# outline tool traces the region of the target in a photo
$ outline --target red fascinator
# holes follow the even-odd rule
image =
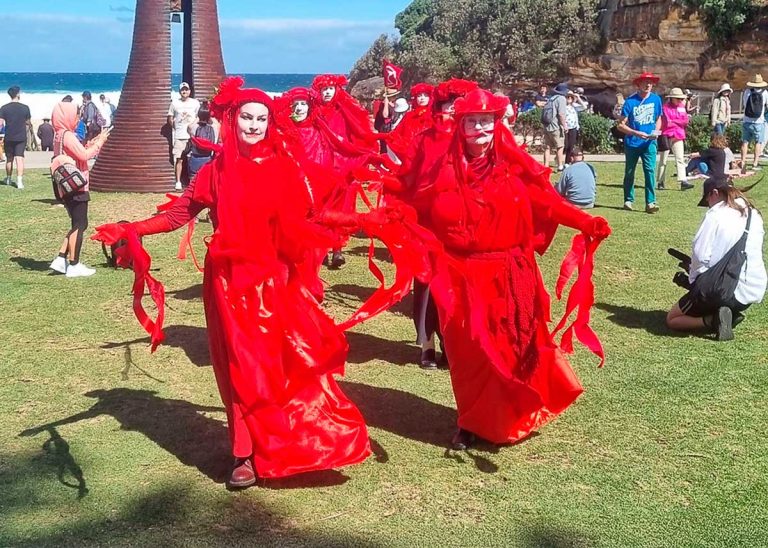
[[[436,104],[443,103],[452,99],[464,96],[470,92],[479,88],[477,82],[453,78],[441,83],[436,87],[434,95]]]
[[[326,87],[331,87],[344,88],[348,83],[348,79],[343,75],[324,74],[314,77],[312,84],[312,88],[319,92]]]
[[[423,82],[415,84],[411,87],[410,92],[411,97],[414,98],[418,95],[422,93],[428,94],[431,98],[433,96],[435,89],[432,85]]]
[[[490,113],[500,117],[504,113],[509,103],[509,99],[504,96],[498,96],[486,90],[480,89],[475,89],[464,96],[457,99],[454,104],[456,118],[469,114],[476,113]]]
[[[244,81],[241,76],[226,78],[220,85],[217,93],[211,101],[209,105],[211,114],[220,121],[223,122],[227,111],[233,110],[246,103],[255,102],[266,105],[271,111],[273,107],[273,101],[271,97],[261,90],[255,88],[247,89],[242,88]]]

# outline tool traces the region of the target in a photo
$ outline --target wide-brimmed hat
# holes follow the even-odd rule
[[[644,72],[639,75],[633,80],[633,84],[636,85],[643,80],[650,80],[655,84],[660,81],[660,77],[657,76],[650,72]]]
[[[561,83],[554,87],[553,92],[560,95],[566,96],[568,93],[568,87],[566,83]]]
[[[708,207],[709,205],[707,198],[712,191],[716,189],[727,189],[730,185],[730,179],[724,175],[718,175],[706,179],[703,184],[703,192],[701,200],[697,205],[700,207]]]
[[[400,90],[398,89],[385,87],[384,89],[383,96],[386,97],[393,97],[399,94]]]
[[[667,98],[673,98],[686,99],[687,97],[686,93],[680,88],[676,87],[670,90],[666,95]]]
[[[722,84],[718,92],[718,96],[725,92],[733,92],[733,90],[729,84],[727,83],[723,83],[725,84]]]
[[[756,74],[754,80],[754,81],[747,82],[747,86],[749,87],[760,88],[768,86],[768,82],[765,82],[761,74]]]

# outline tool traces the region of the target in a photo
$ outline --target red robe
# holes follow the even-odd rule
[[[342,89],[338,88],[336,94],[330,102],[326,103],[320,102],[316,108],[316,113],[327,125],[332,132],[357,147],[377,154],[379,150],[378,137],[374,132],[367,111],[360,106],[355,99]]]
[[[386,138],[387,146],[401,159],[407,156],[409,152],[415,145],[415,141],[417,136],[433,126],[433,111],[430,105],[423,107],[415,107],[406,113],[401,121],[390,133],[386,134]]]
[[[212,363],[221,397],[226,407],[230,438],[235,458],[252,456],[259,477],[279,477],[312,470],[331,469],[364,461],[370,452],[366,427],[357,407],[343,395],[332,374],[342,374],[348,347],[344,336],[306,288],[305,274],[296,267],[314,246],[333,245],[333,240],[304,220],[309,204],[306,188],[296,164],[274,155],[260,163],[239,159],[238,170],[250,184],[234,185],[226,178],[220,158],[205,166],[180,199],[164,214],[169,222],[168,229],[179,228],[207,206],[215,229],[205,262],[204,301]]]
[[[447,354],[450,358],[450,373],[458,411],[458,426],[494,443],[505,443],[520,440],[567,408],[584,391],[574,372],[549,331],[549,296],[543,283],[534,252],[545,250],[559,222],[583,229],[591,217],[570,207],[553,191],[547,180],[523,152],[508,145],[509,154],[485,158],[467,163],[455,137],[446,154],[443,141],[421,150],[419,164],[423,169],[413,176],[418,185],[418,200],[421,222],[432,230],[445,247],[448,263],[431,282],[430,289],[436,301]]]

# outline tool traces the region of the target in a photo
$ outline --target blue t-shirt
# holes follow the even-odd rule
[[[637,92],[625,100],[622,109],[622,116],[627,118],[626,122],[627,126],[635,130],[650,134],[656,130],[656,123],[658,119],[662,114],[662,100],[658,95],[651,93],[643,100]],[[646,147],[652,141],[632,135],[625,135],[624,140],[625,146],[635,148]]]
[[[562,173],[560,178],[555,187],[558,193],[571,203],[578,206],[585,206],[594,204],[596,199],[596,178],[594,168],[588,163],[581,161],[573,164],[566,168]]]

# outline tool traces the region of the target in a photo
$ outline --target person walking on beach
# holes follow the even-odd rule
[[[754,142],[755,144],[753,164],[753,170],[760,170],[759,159],[762,153],[766,138],[766,124],[765,115],[768,102],[768,93],[765,89],[768,85],[763,79],[762,74],[757,74],[753,81],[747,82],[747,88],[744,92],[742,102],[744,109],[744,113],[742,125],[741,174],[747,174],[747,157],[749,145]]]
[[[114,114],[116,110],[115,106],[111,104],[109,97],[102,93],[99,98],[100,100],[98,107],[100,113],[104,121],[103,127],[112,127],[114,120]]]
[[[182,176],[184,152],[190,139],[188,128],[191,124],[198,122],[198,112],[200,108],[200,104],[198,100],[191,97],[191,90],[188,83],[182,82],[179,87],[180,98],[173,100],[168,113],[168,123],[173,129],[173,155],[175,166],[175,190],[179,191],[183,189],[181,180]]]
[[[649,72],[643,72],[633,82],[638,91],[626,99],[623,105],[617,126],[618,130],[626,135],[624,139],[626,160],[624,182],[624,209],[633,210],[635,171],[638,161],[642,161],[642,166],[645,184],[646,213],[654,214],[659,211],[655,195],[655,174],[657,150],[657,138],[661,130],[662,99],[651,91],[660,78]]]
[[[6,172],[5,185],[12,185],[13,164],[15,159],[17,174],[15,185],[17,189],[23,189],[24,158],[27,136],[27,122],[32,119],[29,107],[20,101],[21,90],[19,86],[11,86],[8,90],[11,101],[0,108],[0,126],[5,126],[5,136],[4,149],[6,157]]]
[[[50,118],[44,118],[42,124],[38,127],[37,136],[40,140],[40,146],[42,151],[53,151],[54,129],[50,122]]]

